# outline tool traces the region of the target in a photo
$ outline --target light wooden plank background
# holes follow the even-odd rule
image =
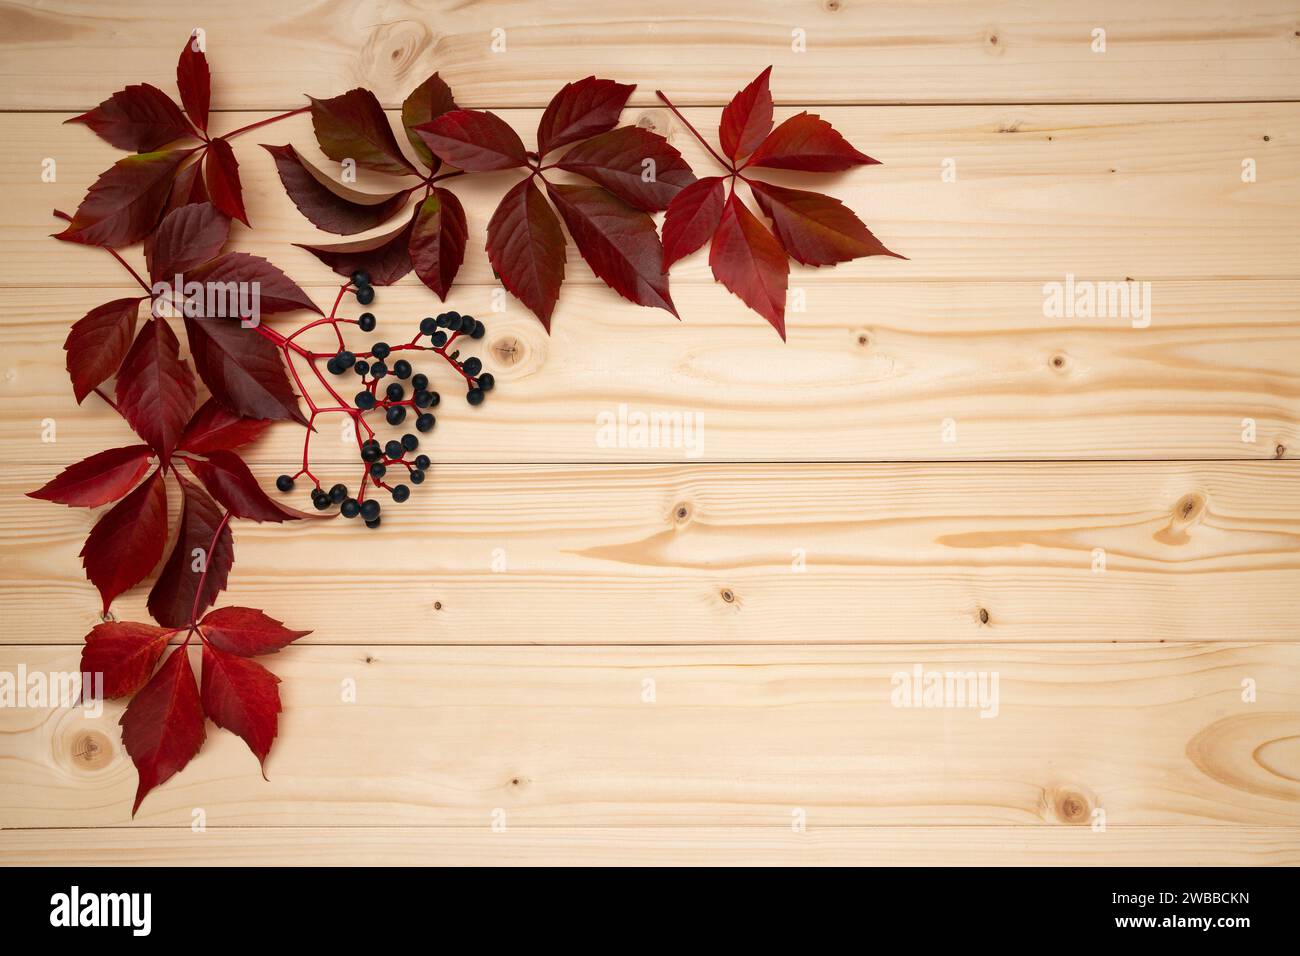
[[[59,348],[71,320],[129,287],[107,256],[44,239],[115,152],[68,118],[130,81],[174,89],[174,56],[194,26],[207,30],[219,131],[364,83],[394,108],[409,87],[437,68],[464,104],[497,110],[526,136],[557,86],[590,71],[640,84],[626,119],[663,131],[701,173],[710,163],[651,92],[667,89],[707,133],[728,96],[770,62],[781,116],[814,107],[884,166],[818,180],[908,258],[793,272],[808,308],[790,315],[788,345],[713,282],[698,254],[673,272],[683,322],[626,304],[600,286],[574,253],[551,337],[515,304],[494,315],[482,229],[510,175],[457,181],[471,220],[471,249],[453,304],[488,321],[481,353],[502,384],[479,410],[446,396],[432,441],[433,479],[373,537],[345,523],[275,528],[241,523],[230,596],[316,632],[275,659],[287,708],[265,782],[243,743],[213,727],[201,756],[128,819],[135,775],[119,744],[116,704],[95,719],[67,709],[0,710],[0,863],[747,863],[1300,864],[1300,299],[1300,18],[1292,0],[1107,2],[665,3],[333,3],[86,3],[0,3],[0,179],[0,396],[0,668],[70,669],[99,606],[76,557],[93,515],[22,498],[63,464],[128,437],[123,424],[93,400],[75,407]],[[236,227],[235,245],[270,257],[325,301],[333,276],[290,242],[322,239],[289,204],[257,142],[291,142],[319,159],[301,117],[238,141],[253,232]],[[1153,323],[1045,317],[1042,286],[1066,278],[1151,281]],[[890,677],[914,667],[999,673],[1000,713],[893,708]],[[596,420],[620,406],[704,416],[700,451],[601,447]],[[379,292],[380,328],[404,331],[437,302],[412,280]],[[266,481],[297,457],[295,428],[278,426],[249,456]],[[140,588],[114,604],[119,619],[141,619]],[[343,480],[346,445],[321,443]],[[55,183],[39,178],[44,158],[59,164]],[[190,832],[194,808],[205,810],[207,832]],[[493,29],[505,30],[506,52],[490,53]],[[342,702],[342,681],[357,681],[358,701]]]

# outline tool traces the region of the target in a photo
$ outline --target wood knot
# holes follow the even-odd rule
[[[985,608],[981,607],[978,611],[978,618],[981,625],[987,625],[990,620],[990,616],[989,611]]]
[[[1053,369],[1062,370],[1067,366],[1067,361],[1064,355],[1058,353],[1052,356],[1050,360],[1050,364]]]
[[[435,611],[440,611],[443,606],[441,601],[434,601],[433,607]]]
[[[1275,456],[1278,460],[1284,458],[1287,449],[1285,445],[1281,443],[1278,443],[1275,448]]]
[[[1180,500],[1176,508],[1176,515],[1183,521],[1189,521],[1200,514],[1204,507],[1204,498],[1196,494],[1189,494]]]
[[[1005,50],[1005,46],[996,30],[988,30],[984,39],[983,48],[985,52],[992,55],[1001,56]]]
[[[405,90],[405,80],[435,45],[431,32],[425,24],[412,20],[400,20],[389,23],[381,24],[373,29],[362,50],[359,58],[363,73],[369,81],[369,85],[384,88],[401,84]]]
[[[858,347],[863,348],[869,347],[871,343],[871,338],[869,332],[862,330],[858,330],[855,340]]]
[[[728,588],[724,588],[720,591],[720,595],[723,601],[728,604],[732,604],[736,601],[736,597],[733,591]]]
[[[1057,819],[1066,824],[1077,825],[1089,823],[1092,812],[1092,801],[1086,796],[1076,791],[1070,790],[1064,790],[1055,795],[1053,807]]]
[[[842,8],[842,4],[841,0],[823,0],[823,9],[831,13],[837,12]]]
[[[525,353],[525,348],[521,340],[514,336],[508,335],[497,339],[490,345],[490,350],[498,366],[508,368],[517,364],[523,360]]]
[[[113,623],[118,620],[111,610],[101,612],[98,616],[101,623]]]
[[[686,523],[691,517],[691,511],[690,506],[686,503],[678,503],[673,510],[673,517],[676,523],[681,524]]]
[[[97,730],[88,729],[77,732],[72,739],[70,747],[71,756],[75,766],[82,769],[95,770],[101,769],[113,761],[113,751],[112,744],[108,736]]]

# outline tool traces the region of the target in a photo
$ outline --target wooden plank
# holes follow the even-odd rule
[[[458,307],[482,315],[489,331],[481,343],[467,343],[465,354],[479,354],[500,383],[483,406],[468,407],[455,375],[434,356],[417,362],[445,396],[424,449],[440,462],[1023,459],[1295,458],[1300,448],[1300,283],[1291,281],[1226,282],[1190,281],[1153,283],[1154,322],[1142,330],[1123,319],[1065,320],[1044,317],[1038,283],[818,283],[808,288],[808,312],[790,316],[790,340],[782,346],[769,327],[719,287],[681,286],[676,295],[687,321],[610,300],[604,289],[577,286],[566,290],[550,336],[522,310],[493,315],[486,286],[456,296]],[[124,294],[118,289],[20,289],[0,296],[0,438],[14,460],[62,466],[110,446],[135,441],[125,423],[96,396],[76,407],[61,347],[69,325],[93,306]],[[377,340],[407,341],[434,300],[422,289],[403,287],[379,292]],[[267,481],[301,456],[304,433],[299,426],[282,423],[245,451]],[[319,462],[351,462],[355,451],[341,440],[342,416],[324,417],[312,453]],[[660,436],[617,428],[637,415],[676,415],[682,430]],[[332,302],[328,288],[312,288],[316,299]],[[292,318],[273,323],[287,331],[297,326]],[[350,397],[355,378],[342,378]]]
[[[672,90],[686,102],[723,103],[765,65],[776,65],[776,93],[786,101],[854,103],[1033,101],[1137,101],[1289,98],[1300,92],[1300,26],[1290,0],[1249,0],[1227,7],[1219,0],[1152,0],[1123,6],[1098,0],[1040,0],[1034,3],[809,2],[717,0],[704,6],[679,0],[631,6],[549,0],[544,9],[525,2],[383,4],[341,0],[324,9],[305,0],[256,5],[226,0],[196,6],[144,0],[116,10],[88,0],[60,0],[46,4],[6,3],[0,23],[7,82],[0,109],[85,109],[126,83],[146,81],[173,90],[175,54],[195,25],[204,27],[214,68],[216,104],[226,108],[273,108],[294,105],[303,91],[323,96],[366,84],[392,105],[435,68],[451,81],[462,105],[543,105],[561,84],[593,72],[640,84],[636,99],[647,103],[655,86]],[[1093,30],[1106,30],[1105,53],[1093,52]],[[802,31],[806,53],[795,49],[796,31]]]
[[[909,260],[875,257],[821,270],[797,267],[791,285],[802,288],[833,281],[951,279],[1064,281],[1068,273],[1089,280],[1300,277],[1300,103],[1189,105],[829,108],[819,111],[855,144],[885,164],[837,176],[773,172],[772,181],[828,191],[857,211],[887,245]],[[63,114],[0,114],[0,185],[8,199],[0,246],[4,286],[126,286],[123,271],[99,250],[56,245],[45,237],[57,230],[52,207],[72,211],[98,175],[121,155],[80,125],[63,126]],[[259,143],[291,142],[319,161],[307,117],[300,116],[237,141],[253,232],[236,226],[234,246],[267,256],[303,283],[333,281],[333,274],[293,243],[340,241],[317,231],[292,207]],[[462,283],[494,284],[483,248],[490,212],[518,175],[506,172],[465,177],[450,184],[466,207],[471,232]],[[676,119],[661,107],[627,110],[624,118],[663,131],[701,175],[716,168]],[[705,253],[697,253],[673,267],[674,283],[705,282],[714,288]],[[537,110],[505,110],[500,114],[531,141]],[[570,250],[568,285],[597,281],[574,250]],[[223,115],[215,130],[233,129],[265,114]],[[715,128],[718,110],[688,111],[703,128]],[[42,182],[42,162],[57,160],[57,183]],[[1253,158],[1258,181],[1242,183],[1242,162]],[[955,163],[956,181],[942,181],[946,160]],[[718,308],[731,297],[718,287],[710,301]],[[688,324],[709,314],[690,308],[682,313]],[[612,308],[619,298],[609,291],[604,300]]]
[[[489,828],[495,818],[510,826],[790,825],[800,810],[808,827],[969,825],[1118,826],[1230,824],[1300,827],[1300,645],[1092,645],[965,646],[705,648],[604,647],[600,648],[290,648],[268,662],[283,680],[281,732],[263,780],[244,742],[215,728],[195,762],[144,802],[134,826],[189,826],[198,807],[208,826],[430,825]],[[74,709],[0,709],[0,756],[8,778],[0,796],[0,827],[127,826],[137,777],[118,740],[119,704],[110,702],[96,718]],[[915,670],[977,674],[998,692],[981,708],[894,707],[896,679]],[[75,668],[76,652],[67,647],[27,646],[0,650],[4,670],[53,671]],[[374,600],[374,616],[387,633],[404,623]],[[1244,703],[1248,680],[1258,696]]]
[[[18,866],[50,865],[255,866],[280,865],[327,866],[557,866],[756,866],[1300,866],[1300,828],[1243,826],[1113,827],[1101,833],[1085,827],[944,826],[926,827],[826,827],[797,832],[788,827],[509,827],[500,832],[477,829],[372,826],[368,827],[289,827],[215,828],[203,833],[174,828],[7,830],[0,832],[0,864]]]
[[[1266,464],[1008,463],[911,465],[437,466],[407,504],[386,504],[384,527],[375,533],[345,520],[277,525],[236,522],[237,559],[225,603],[248,604],[314,633],[307,641],[336,644],[433,643],[659,644],[688,643],[1034,642],[1295,640],[1300,601],[1300,486],[1294,461]],[[77,558],[94,514],[19,497],[37,483],[35,468],[10,465],[0,485],[0,585],[6,596],[5,643],[78,643],[99,617],[100,603]],[[136,588],[113,605],[119,620],[145,620],[145,588]]]

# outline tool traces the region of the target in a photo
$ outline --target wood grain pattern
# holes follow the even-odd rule
[[[809,826],[979,824],[1090,826],[1101,808],[1107,826],[1241,824],[1300,827],[1300,649],[1294,645],[1102,645],[962,647],[527,648],[295,647],[275,656],[285,708],[266,782],[242,740],[214,730],[198,759],[143,803],[134,826],[189,826],[193,807],[203,808],[208,826],[413,824],[485,828],[499,808],[510,826],[791,825],[793,810],[803,809]],[[115,737],[120,706],[111,702],[97,719],[69,710],[0,710],[0,758],[9,780],[0,797],[0,827],[126,826],[136,775]],[[998,674],[996,717],[970,708],[902,708],[891,705],[893,674],[927,671]],[[6,669],[75,670],[75,648],[30,646],[0,650]],[[1246,680],[1255,682],[1257,701],[1243,702]],[[343,702],[347,681],[355,683],[355,702]]]
[[[373,89],[391,106],[429,73],[438,69],[452,82],[460,103],[476,106],[542,106],[563,83],[592,72],[639,84],[637,99],[649,103],[655,87],[674,90],[684,102],[721,104],[769,63],[775,65],[782,101],[853,103],[1230,100],[1295,98],[1300,88],[1300,23],[1290,0],[1154,0],[1118,5],[1098,0],[855,3],[838,0],[785,0],[593,4],[570,0],[548,0],[544,10],[523,0],[471,3],[382,0],[282,0],[253,8],[238,0],[217,0],[196,7],[159,0],[141,0],[117,9],[87,0],[58,0],[38,6],[7,1],[0,10],[0,31],[7,83],[0,109],[86,109],[125,83],[147,81],[172,90],[176,52],[195,25],[206,29],[218,103],[225,108],[280,108],[297,104],[295,94],[331,95],[360,84]],[[1107,30],[1106,53],[1092,52],[1093,29]],[[794,30],[804,31],[806,53],[793,49]],[[504,51],[493,53],[494,30],[503,30]]]

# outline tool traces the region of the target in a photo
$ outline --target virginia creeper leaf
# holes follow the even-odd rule
[[[218,502],[235,516],[261,522],[280,522],[310,517],[304,513],[277,503],[266,495],[247,466],[239,456],[229,451],[215,450],[208,453],[206,460],[185,458],[186,464]]]
[[[354,271],[363,270],[370,275],[372,285],[389,285],[396,282],[412,270],[412,263],[409,250],[410,236],[420,207],[417,207],[408,221],[395,230],[384,235],[325,246],[294,244],[311,253],[341,276],[350,277]]]
[[[164,216],[176,209],[192,203],[205,203],[211,201],[202,175],[202,161],[196,161],[183,167],[176,176],[163,212]],[[152,237],[145,242],[147,247]]]
[[[204,718],[198,691],[185,646],[178,646],[144,687],[130,701],[121,719],[123,744],[138,771],[139,781],[132,812],[133,817],[146,795],[186,766],[200,748],[205,738]]]
[[[716,279],[771,323],[785,340],[784,311],[789,269],[785,251],[768,230],[733,193],[728,199],[710,249],[710,265]]]
[[[311,633],[311,630],[297,631],[286,628],[283,624],[259,610],[245,607],[231,606],[216,609],[208,613],[199,623],[203,635],[212,646],[232,654],[249,657],[274,653],[296,640]]]
[[[492,266],[507,290],[538,316],[545,328],[549,331],[551,317],[565,273],[566,246],[559,220],[531,179],[525,179],[506,193],[489,222],[487,230],[487,252]]]
[[[395,175],[417,174],[415,167],[403,155],[380,103],[373,93],[365,89],[357,88],[332,98],[320,100],[310,97],[312,121],[318,142],[325,155],[339,163],[350,158],[363,167]]]
[[[87,576],[100,592],[105,613],[114,598],[143,579],[153,568],[161,557],[167,534],[167,510],[165,486],[162,470],[158,469],[128,495],[98,519],[87,538],[81,553]]]
[[[721,220],[726,199],[723,177],[706,177],[681,190],[668,207],[663,226],[664,267],[665,271],[675,262],[703,246],[715,232]]]
[[[436,172],[440,163],[414,128],[429,122],[444,114],[457,109],[451,90],[438,74],[434,73],[407,96],[402,105],[402,119],[407,138],[423,162]]]
[[[167,202],[179,165],[194,151],[190,148],[130,155],[115,163],[91,186],[69,225],[55,237],[65,241],[113,247],[129,245],[142,239],[154,229]]]
[[[230,411],[245,417],[306,422],[299,409],[298,400],[291,387],[278,349],[254,330],[242,328],[237,320],[221,318],[209,319],[186,316],[185,323],[192,357],[199,375],[214,397]]]
[[[298,209],[312,224],[325,231],[340,235],[349,235],[366,230],[385,222],[406,204],[409,194],[406,190],[384,195],[379,195],[353,190],[335,182],[302,159],[291,145],[272,146],[262,145],[274,158],[280,179],[287,193]]]
[[[93,309],[72,325],[63,347],[67,352],[66,364],[73,386],[76,399],[79,405],[89,393],[117,371],[128,351],[134,336],[141,297],[129,297],[110,301]]]
[[[201,696],[204,713],[217,725],[233,732],[243,739],[262,764],[265,778],[265,761],[277,733],[278,715],[281,710],[278,686],[280,679],[255,661],[228,653],[206,644],[203,649]]]
[[[527,152],[522,141],[510,126],[494,114],[482,111],[459,109],[443,114],[430,122],[417,125],[415,129],[434,154],[443,161],[462,170],[473,171],[490,171],[521,167],[527,164]]]
[[[463,261],[468,233],[468,227],[465,212],[457,197],[448,190],[436,188],[419,206],[410,236],[409,250],[414,269],[419,278],[444,301]]]
[[[117,148],[134,152],[150,152],[179,139],[193,136],[193,132],[181,111],[170,97],[158,88],[148,84],[130,85],[115,93],[92,110],[64,122],[69,123],[84,123],[103,139]]]
[[[103,674],[102,698],[111,699],[131,695],[145,685],[162,655],[173,631],[147,624],[130,622],[107,622],[96,625],[86,637],[81,656],[81,674]]]
[[[679,152],[660,135],[636,126],[624,126],[591,138],[574,146],[557,163],[558,167],[584,176],[604,187],[626,203],[647,212],[665,210],[682,189],[695,181],[695,176]]]
[[[752,179],[750,185],[760,208],[772,222],[777,239],[795,261],[812,266],[831,265],[865,256],[882,255],[902,258],[889,250],[874,236],[852,211],[837,199],[819,193],[776,186]]]
[[[96,507],[121,498],[136,484],[149,468],[153,452],[148,445],[140,444],[99,452],[69,466],[38,490],[26,493],[30,497],[80,507]]]
[[[165,214],[145,250],[150,277],[154,281],[173,282],[176,275],[184,273],[218,255],[228,238],[231,219],[209,202],[184,204]]]
[[[177,67],[177,83],[183,106],[197,128],[206,133],[210,103],[211,86],[210,71],[205,53],[200,47],[197,36],[193,34],[181,51]]]
[[[271,424],[270,420],[245,417],[232,412],[213,398],[209,398],[192,416],[181,437],[176,449],[202,455],[215,450],[231,450],[257,439]]]
[[[151,318],[145,325],[122,364],[116,379],[116,399],[121,413],[134,430],[167,462],[195,406],[196,391],[194,377],[187,362],[179,357],[179,341],[164,318]]]
[[[300,287],[281,270],[264,258],[241,252],[232,252],[223,255],[187,272],[185,278],[218,287],[230,287],[233,282],[238,289],[247,290],[251,299],[251,291],[256,288],[259,314],[274,314],[305,309],[321,314],[321,310]],[[204,318],[249,318],[249,316],[221,315],[208,315],[205,310]],[[240,310],[227,308],[226,312],[233,313]],[[244,330],[253,335],[258,334],[251,330]]]
[[[855,149],[828,123],[815,114],[804,112],[788,119],[769,134],[751,155],[745,166],[820,172],[838,172],[857,166],[879,164],[877,161]]]
[[[205,160],[206,184],[213,203],[219,210],[228,216],[249,225],[242,197],[242,187],[238,171],[238,164],[232,148],[224,138],[214,138],[210,142]]]
[[[605,132],[616,126],[620,115],[635,86],[616,83],[615,81],[589,76],[583,79],[567,84],[552,98],[539,122],[538,133],[538,154],[543,157],[551,151],[579,140]]]
[[[225,589],[234,558],[232,534],[228,523],[222,524],[223,513],[206,493],[195,484],[177,476],[183,499],[176,541],[149,594],[147,605],[151,616],[161,624],[175,628],[186,627],[195,615],[202,613],[213,604],[220,592]],[[203,590],[196,600],[201,580]]]
[[[753,152],[760,144],[772,129],[774,106],[769,86],[770,66],[743,90],[735,95],[723,112],[719,131],[720,141],[724,154],[734,161]]]

